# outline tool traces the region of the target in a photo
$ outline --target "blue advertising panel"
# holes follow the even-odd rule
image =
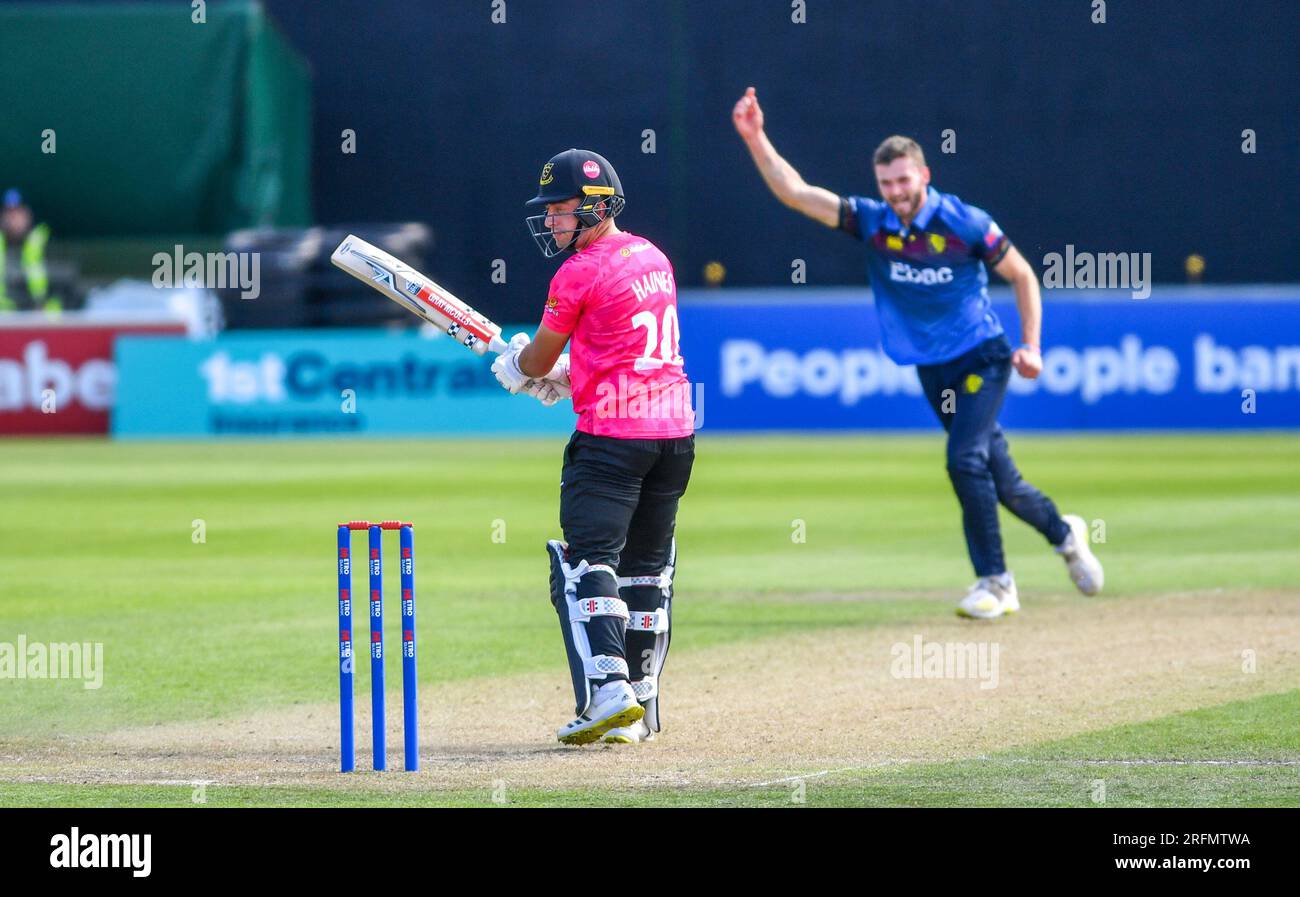
[[[493,356],[478,357],[451,339],[367,331],[335,332],[266,331],[228,334],[209,341],[194,341],[181,337],[122,337],[114,347],[119,379],[110,429],[116,437],[215,436],[306,436],[529,433],[571,432],[576,418],[567,402],[546,409],[531,398],[506,394],[489,370]]]
[[[1097,299],[1095,293],[1077,302],[1055,291],[1045,293],[1044,372],[1033,382],[1013,374],[1001,422],[1011,429],[1227,429],[1300,427],[1300,289],[1218,290],[1206,287],[1199,290],[1157,290],[1168,299]],[[706,430],[786,430],[931,428],[938,425],[922,395],[914,367],[897,367],[880,352],[877,320],[867,291],[794,289],[713,293],[726,299],[685,300],[681,314],[682,346],[691,380],[703,384],[702,423]],[[1018,341],[1018,317],[1008,293],[998,291],[993,304],[1014,344]]]
[[[490,371],[491,356],[479,358],[451,340],[368,331],[322,333],[286,331],[229,334],[203,343],[179,337],[122,336],[115,345],[119,379],[111,432],[121,437],[484,434],[567,433],[576,420],[567,401],[549,409],[502,391]],[[1044,373],[1034,382],[1013,375],[1001,420],[1008,429],[1259,429],[1300,427],[1300,289],[1157,290],[1167,298],[1075,299],[1053,291],[1045,294]],[[684,296],[680,314],[682,346],[701,430],[729,431],[933,428],[937,425],[923,397],[914,367],[898,367],[881,353],[875,313],[866,290],[743,290]],[[994,306],[1015,343],[1019,320],[1007,292],[995,293]]]

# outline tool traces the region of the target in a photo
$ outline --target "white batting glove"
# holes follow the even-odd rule
[[[532,381],[523,390],[534,397],[546,407],[550,407],[563,399],[570,398],[572,393],[569,377],[569,354],[561,355],[549,373],[545,376]]]
[[[544,380],[532,380],[530,386],[525,387],[523,391],[537,399],[544,407],[551,407],[566,396],[562,395],[556,385]]]
[[[499,383],[512,394],[517,394],[534,381],[521,371],[518,364],[518,356],[530,342],[530,337],[522,332],[513,336],[509,342],[507,350],[501,353],[493,363],[491,369]]]
[[[557,386],[562,388],[564,397],[571,395],[570,382],[570,357],[568,353],[563,353],[557,360],[551,371],[542,379]]]
[[[569,377],[570,356],[566,353],[560,356],[553,368],[545,377],[535,379],[523,390],[534,397],[546,407],[550,407],[563,399],[571,398],[572,392]]]
[[[566,353],[560,356],[552,369],[541,381],[550,389],[554,396],[549,402],[543,401],[548,407],[561,399],[571,398],[572,392],[569,373],[570,367],[570,355]]]

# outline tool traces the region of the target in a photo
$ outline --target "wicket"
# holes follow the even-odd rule
[[[404,763],[406,772],[419,769],[419,747],[416,661],[413,523],[398,521],[351,521],[337,526],[338,567],[341,772],[353,771],[355,766],[353,687],[354,658],[352,632],[351,571],[351,531],[368,530],[368,549],[373,767],[379,772],[386,768],[385,690],[383,636],[382,535],[384,530],[399,530],[402,644]]]

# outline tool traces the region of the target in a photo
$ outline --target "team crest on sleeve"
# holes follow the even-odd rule
[[[545,309],[550,314],[558,316],[557,307],[560,299],[556,296],[551,296],[546,300]]]
[[[986,245],[991,248],[995,247],[1003,235],[1000,229],[996,223],[991,221],[987,232],[984,238]]]

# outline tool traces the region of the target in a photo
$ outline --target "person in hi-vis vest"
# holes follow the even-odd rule
[[[0,312],[17,310],[19,304],[9,293],[6,274],[9,253],[13,251],[20,264],[31,307],[55,314],[62,309],[60,298],[50,295],[48,271],[45,262],[45,250],[50,234],[49,226],[43,223],[35,226],[32,211],[24,204],[19,190],[9,189],[4,194],[3,207],[0,211]]]

